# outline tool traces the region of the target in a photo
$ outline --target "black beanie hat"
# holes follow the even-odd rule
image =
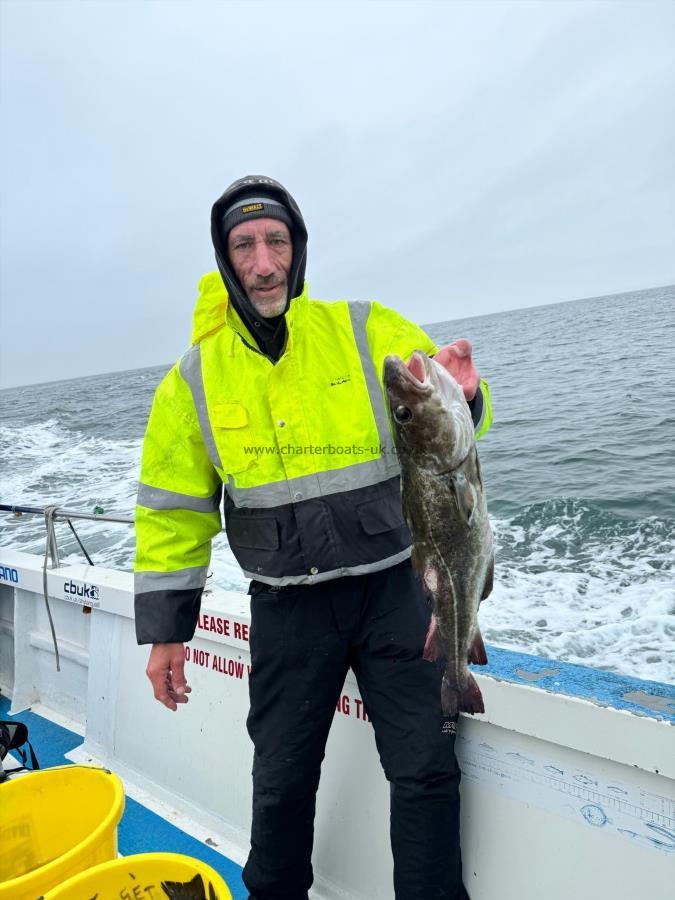
[[[242,196],[224,213],[221,225],[221,233],[225,243],[230,230],[243,222],[259,218],[270,218],[277,219],[285,223],[291,232],[293,231],[293,223],[287,208],[277,200],[254,193],[250,196]]]

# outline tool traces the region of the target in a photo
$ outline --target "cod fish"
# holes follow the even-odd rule
[[[387,356],[384,365],[384,381],[390,406],[396,446],[400,463],[403,512],[413,537],[412,563],[433,603],[433,612],[424,650],[424,659],[442,662],[445,667],[441,690],[441,701],[444,714],[484,712],[483,697],[467,663],[487,664],[487,656],[477,621],[478,604],[493,590],[494,550],[471,415],[461,387],[444,368],[420,351],[415,351],[407,367],[397,356]]]

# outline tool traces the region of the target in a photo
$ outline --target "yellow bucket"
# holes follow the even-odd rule
[[[228,886],[218,873],[200,860],[178,854],[164,853],[150,853],[123,857],[88,869],[46,893],[41,900],[89,900],[94,897],[98,900],[119,900],[124,897],[130,900],[164,900],[168,897],[183,898],[191,900],[233,900]]]
[[[103,769],[87,766],[70,765],[42,770],[16,777],[0,786],[0,900],[34,900],[51,888],[87,868],[117,857],[117,827],[124,809],[124,793],[121,781],[115,774]]]

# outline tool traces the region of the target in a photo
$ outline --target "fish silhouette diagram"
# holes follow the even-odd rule
[[[534,746],[516,748],[491,737],[488,751],[484,741],[473,744],[459,741],[457,751],[464,777],[485,785],[499,786],[499,790],[517,799],[560,815],[577,819],[581,828],[588,826],[608,834],[612,834],[658,852],[671,854],[675,852],[675,800],[672,796],[647,792],[639,776],[626,772],[624,781],[611,780],[608,784],[603,769],[574,772],[570,759],[539,755]]]
[[[603,808],[596,804],[588,804],[581,808],[581,813],[585,820],[591,825],[595,827],[602,827],[607,824],[609,820]]]
[[[649,834],[639,833],[628,829],[622,828],[616,829],[619,833],[625,836],[641,842],[650,844],[658,849],[671,852],[675,852],[675,831],[655,823],[647,822],[646,827],[659,836],[654,837]]]

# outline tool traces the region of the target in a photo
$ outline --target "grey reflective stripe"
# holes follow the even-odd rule
[[[138,505],[155,510],[165,510],[182,509],[206,513],[212,513],[218,510],[223,489],[219,487],[210,497],[202,498],[177,492],[162,489],[139,483],[137,498]]]
[[[397,458],[393,456],[383,459],[375,459],[353,464],[340,469],[330,470],[251,488],[238,488],[231,476],[226,487],[227,492],[236,507],[263,508],[273,508],[278,506],[371,486],[398,475],[400,471]]]
[[[394,459],[393,444],[384,398],[369,346],[366,327],[371,307],[370,301],[357,301],[349,303],[349,309],[352,325],[371,404],[378,432],[380,444],[384,451],[383,463],[387,458]]]
[[[351,575],[360,575],[383,570],[399,563],[410,557],[412,548],[408,548],[384,559],[371,563],[354,566],[347,566],[313,575],[307,574],[276,577],[270,577],[260,573],[255,573],[243,570],[245,576],[254,580],[275,586],[300,585],[305,584],[309,585],[327,581],[339,577]]]
[[[136,594],[158,591],[182,590],[203,588],[206,582],[209,567],[192,567],[170,572],[144,571],[134,573],[134,589]]]
[[[222,465],[215,442],[207,409],[201,364],[200,346],[197,344],[184,354],[180,362],[179,369],[181,375],[190,388],[201,429],[202,435],[207,452],[213,465],[222,469]]]

